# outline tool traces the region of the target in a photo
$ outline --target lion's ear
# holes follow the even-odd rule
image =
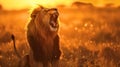
[[[31,14],[31,18],[35,18],[39,11],[40,12],[43,8],[44,10],[44,7],[39,5],[39,7],[34,9]]]

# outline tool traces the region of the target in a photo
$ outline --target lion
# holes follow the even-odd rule
[[[33,12],[31,14],[31,19],[27,26],[27,38],[30,48],[31,48],[32,60],[30,59],[32,62],[33,60],[38,63],[40,63],[38,62],[42,63],[43,67],[50,67],[51,65],[55,67],[58,67],[58,63],[60,58],[61,53],[59,45],[59,38],[58,31],[59,27],[58,18],[59,14],[57,9],[55,8],[45,8],[40,6],[40,7],[37,8],[33,10]],[[34,63],[29,63],[31,64],[35,63],[33,62]]]
[[[43,65],[43,67],[49,67],[49,63],[58,62],[60,57],[61,53],[59,46],[59,37],[57,33],[58,33],[59,26],[58,21],[58,16],[59,14],[56,8],[49,8],[40,7],[36,8],[32,13],[31,16],[31,20],[27,27],[27,39],[31,49],[33,56],[34,61],[37,62],[41,62]]]
[[[37,8],[33,10],[33,12],[31,14],[31,19],[27,26],[27,32],[26,30],[27,40],[31,50],[30,51],[29,55],[26,55],[24,58],[24,60],[17,51],[15,44],[15,36],[13,35],[11,36],[13,41],[15,51],[17,55],[21,60],[22,58],[25,63],[22,66],[22,61],[20,61],[20,65],[17,67],[42,67],[40,66],[45,67],[58,67],[59,65],[59,61],[61,53],[59,45],[59,38],[58,31],[59,27],[58,18],[59,14],[57,9],[55,8],[45,8],[40,6],[40,7]]]

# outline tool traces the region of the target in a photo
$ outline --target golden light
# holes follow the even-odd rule
[[[56,5],[63,4],[69,6],[74,2],[77,1],[88,3],[91,3],[96,6],[103,6],[108,3],[112,3],[116,5],[114,6],[116,6],[120,5],[120,1],[118,0],[0,0],[0,3],[3,7],[4,8],[8,10],[16,9],[17,11],[17,9],[30,8],[32,6],[34,6],[38,4],[48,7],[55,7]]]
[[[73,0],[67,0],[66,2],[65,0],[20,0],[20,1],[19,0],[0,0],[0,3],[3,6],[3,8],[7,9],[8,10],[16,9],[17,10],[17,9],[22,9],[22,8],[29,8],[37,5],[42,5],[46,7],[53,7],[54,6],[55,7],[56,5],[59,5],[59,4],[70,5],[73,2]],[[74,0],[74,1],[76,1]]]

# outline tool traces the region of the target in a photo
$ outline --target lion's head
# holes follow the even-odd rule
[[[41,29],[46,32],[46,30],[50,32],[57,32],[59,27],[58,20],[59,13],[58,12],[56,8],[49,8],[51,9],[48,8],[41,7],[34,9],[34,10],[31,15],[31,18],[35,20],[34,21],[37,28],[38,26],[38,29]],[[43,28],[44,28],[44,29],[43,30]]]

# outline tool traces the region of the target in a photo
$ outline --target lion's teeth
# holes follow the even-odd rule
[[[51,25],[50,27],[51,31],[57,31],[58,28],[53,28]]]
[[[56,25],[54,22],[53,24],[54,28]]]
[[[51,22],[54,27],[56,26],[56,23],[53,21]]]

